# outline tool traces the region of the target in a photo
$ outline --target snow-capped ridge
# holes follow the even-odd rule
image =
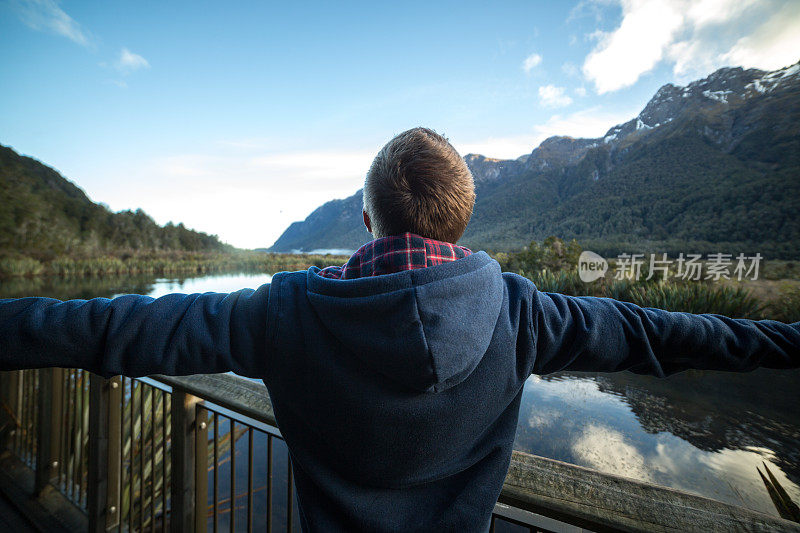
[[[614,153],[625,148],[630,142],[646,138],[687,113],[692,116],[700,112],[725,113],[727,109],[740,106],[750,99],[759,97],[792,83],[800,83],[800,62],[793,65],[770,72],[757,69],[744,69],[740,67],[727,67],[719,69],[703,79],[693,81],[685,86],[668,83],[660,87],[638,115],[625,123],[614,125],[602,137],[591,139],[574,138],[569,136],[552,136],[546,139],[529,153],[514,159],[505,160],[492,158],[476,154],[467,154],[464,158],[472,172],[476,183],[501,180],[523,169],[543,172],[550,171],[579,162],[592,149],[604,149]],[[718,145],[730,148],[736,141],[738,133],[726,127],[711,126],[707,124],[697,131]],[[590,177],[594,180],[600,179],[600,174],[594,174]]]

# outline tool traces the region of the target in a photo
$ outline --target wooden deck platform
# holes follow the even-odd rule
[[[26,533],[39,531],[36,527],[28,521],[26,517],[20,512],[14,504],[0,493],[0,528],[4,531],[10,533]]]

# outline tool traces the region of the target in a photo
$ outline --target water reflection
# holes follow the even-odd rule
[[[800,419],[795,406],[800,405],[800,372],[761,369],[748,375],[717,372],[687,372],[662,380],[625,373],[607,374],[566,373],[540,378],[532,375],[525,389],[514,448],[607,472],[688,491],[778,516],[755,469],[766,461],[794,500],[800,499],[798,444],[800,440]]]
[[[795,501],[800,499],[800,371],[759,370],[744,374],[701,371],[684,372],[664,380],[622,372],[613,374],[563,373],[542,378],[532,375],[525,387],[515,443],[515,449],[641,480],[688,491],[778,516],[755,469],[764,460]],[[245,287],[256,288],[272,279],[268,274],[236,274],[189,278],[155,278],[149,275],[74,279],[47,278],[0,281],[0,297],[45,296],[66,299],[137,293],[156,297],[173,292],[231,292]]]
[[[88,299],[96,297],[110,297],[116,294],[149,294],[153,289],[155,278],[150,275],[127,275],[125,276],[86,277],[67,278],[53,277],[21,278],[0,279],[0,298],[15,298],[33,296],[41,296],[62,299]]]
[[[244,288],[256,288],[265,283],[269,283],[272,277],[270,274],[258,273],[247,274],[235,273],[201,277],[181,277],[159,278],[149,275],[62,278],[56,277],[20,278],[0,279],[0,298],[15,298],[31,296],[42,296],[60,299],[88,299],[98,297],[112,298],[124,294],[140,294],[157,297],[176,292],[186,293],[223,292],[231,292]]]
[[[194,293],[217,292],[225,293],[232,292],[245,288],[255,289],[262,285],[271,281],[272,276],[268,274],[240,274],[217,275],[199,278],[161,278],[154,280],[149,290],[146,294],[155,298],[172,293],[185,293],[190,294]]]

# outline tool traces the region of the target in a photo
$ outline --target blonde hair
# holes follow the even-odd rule
[[[364,189],[364,208],[369,216],[375,238],[411,232],[432,239],[454,243],[462,236],[471,216],[475,198],[473,177],[465,162],[446,138],[427,128],[417,127],[401,133],[389,141],[376,156],[367,174]]]

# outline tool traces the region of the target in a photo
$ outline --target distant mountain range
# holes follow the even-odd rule
[[[533,240],[540,241],[550,235],[577,240],[586,248],[609,254],[624,251],[761,253],[770,258],[800,259],[800,63],[770,73],[757,69],[723,68],[684,87],[668,84],[661,87],[637,117],[611,128],[602,138],[585,139],[557,136],[549,138],[528,154],[513,160],[494,159],[472,153],[464,157],[475,178],[477,198],[473,216],[460,245],[497,251],[519,249]],[[332,248],[356,249],[371,238],[361,222],[362,190],[349,198],[327,202],[302,221],[293,223],[270,248],[273,252]]]
[[[185,228],[183,224],[159,226],[154,220],[141,210],[114,213],[105,206],[92,202],[80,188],[53,169],[32,158],[20,155],[10,148],[0,145],[0,256],[11,254],[33,255],[44,259],[66,254],[90,255],[133,250],[169,250],[214,251],[233,250],[231,246],[221,243],[217,237]]]

